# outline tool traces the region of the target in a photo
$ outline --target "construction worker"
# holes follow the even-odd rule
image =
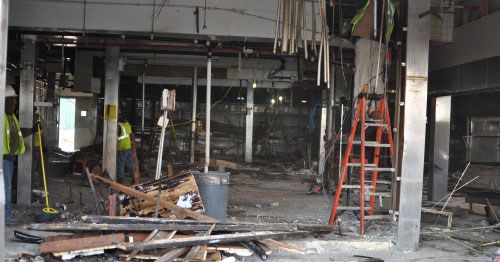
[[[14,113],[16,108],[16,99],[17,95],[14,89],[9,85],[7,85],[5,91],[5,104],[4,127],[4,137],[3,160],[4,181],[5,197],[5,223],[11,225],[15,223],[12,217],[12,181],[14,170],[14,162],[17,156],[25,152],[24,137],[31,135],[36,127],[31,128],[20,128],[18,120]]]
[[[125,168],[131,174],[133,170],[133,163],[132,154],[131,147],[132,149],[133,135],[131,124],[126,120],[126,116],[120,114],[119,119],[118,133],[117,150],[118,151],[117,156],[117,182],[123,184]]]

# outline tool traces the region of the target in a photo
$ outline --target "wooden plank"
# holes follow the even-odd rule
[[[92,174],[92,178],[97,181],[106,183],[110,185],[113,189],[129,195],[152,203],[156,204],[156,197],[151,197],[144,193],[123,185],[115,182],[111,180]],[[211,217],[198,213],[191,211],[192,210],[182,208],[174,204],[161,199],[160,202],[161,206],[170,210],[172,210],[177,218],[184,218],[188,217],[193,218],[199,220],[212,221],[216,220]]]
[[[167,166],[167,177],[170,178],[174,176],[174,174],[173,167],[171,163],[170,162]]]
[[[215,251],[215,252],[208,253],[207,256],[206,261],[215,262],[221,261],[222,260],[222,256],[220,252],[219,251]]]
[[[272,248],[283,250],[291,253],[300,254],[302,255],[305,254],[305,250],[293,247],[293,246],[287,244],[276,240],[270,239],[264,239],[258,241]]]
[[[40,253],[58,253],[74,251],[80,250],[95,249],[103,248],[107,246],[116,245],[116,244],[125,242],[125,233],[118,233],[116,234],[102,235],[98,236],[88,237],[75,238],[71,239],[59,240],[48,242],[43,242],[40,246]]]
[[[161,184],[161,191],[162,199],[168,202],[176,203],[180,197],[188,194],[192,195],[192,206],[190,210],[200,213],[204,213],[204,206],[194,176],[190,173],[177,176],[170,179],[162,179]],[[139,199],[135,199],[126,195],[122,202],[122,207],[120,213],[123,216],[134,215],[145,216],[151,216],[156,210],[156,202],[152,203]],[[134,187],[142,189],[140,191],[156,199],[158,194],[160,184],[158,180],[150,181]],[[162,208],[158,214],[162,217],[171,217],[172,215],[167,209]]]
[[[258,223],[219,221],[214,222],[210,221],[182,220],[156,218],[140,217],[120,217],[98,216],[84,216],[80,219],[85,223],[104,224],[168,224],[187,225],[185,224],[194,225],[207,225],[206,230],[211,225],[215,223],[217,226],[215,230],[221,230],[222,227],[217,227],[221,225],[230,225],[241,230],[247,229],[253,231],[265,230],[276,231],[292,231],[297,230],[301,231],[322,232],[333,232],[337,227],[333,225],[315,224],[291,223]]]
[[[150,233],[146,238],[144,241],[148,241],[152,240],[154,236],[156,236],[159,231],[160,230],[156,229]],[[131,254],[131,256],[135,256],[139,251],[140,250],[134,250]],[[128,262],[131,259],[127,259]]]
[[[190,250],[185,257],[188,261],[191,261],[200,249],[202,246],[206,249],[206,245],[201,245],[203,246],[198,245],[194,245],[196,246],[192,246]],[[202,236],[207,236],[211,234],[215,226],[215,224],[213,224],[206,232],[202,233],[201,232]]]
[[[182,247],[180,248],[176,248],[169,251],[157,259],[156,262],[169,262],[179,257],[185,253],[190,249],[186,247]]]
[[[237,233],[218,235],[188,237],[180,239],[164,239],[138,243],[120,243],[119,248],[126,251],[132,251],[137,249],[144,250],[185,247],[188,246],[201,245],[213,243],[218,243],[222,244],[225,243],[240,242],[246,240],[254,240],[266,238],[281,237],[296,235],[303,235],[307,233],[303,231],[291,232],[283,232],[261,231],[259,232]]]
[[[135,142],[135,136],[132,132],[132,134],[130,134],[131,145],[132,159],[132,171],[134,179],[134,183],[137,184],[141,183],[140,182],[140,177],[139,162],[137,156],[137,152]]]
[[[109,216],[116,216],[116,203],[117,197],[116,199],[116,194],[112,194],[108,196],[109,208],[108,207]]]
[[[119,231],[123,232],[146,231],[152,231],[156,229],[163,231],[170,231],[174,230],[179,231],[206,231],[212,226],[207,224],[191,224],[177,223],[162,224],[112,224],[74,223],[63,223],[41,224],[34,223],[30,225],[30,229],[42,231],[64,231],[68,232],[77,231]],[[292,232],[298,231],[311,232],[316,232],[314,231],[308,231],[308,227],[298,227],[293,225],[281,224],[215,224],[214,231],[230,232],[247,231],[269,231]]]
[[[450,228],[451,228],[452,224],[453,214],[452,212],[437,210],[432,209],[428,208],[423,208],[422,206],[421,211],[424,213],[428,213],[433,214],[446,216],[447,218],[447,227]]]

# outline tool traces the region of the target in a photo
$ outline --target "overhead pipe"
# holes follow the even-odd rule
[[[276,51],[278,42],[279,30],[280,18],[281,0],[278,0],[277,12],[276,14],[277,20],[276,18],[275,32],[275,36],[273,50],[273,54],[276,54]]]
[[[289,14],[290,4],[290,0],[283,0],[283,17],[282,32],[281,51],[282,53],[286,53],[288,50],[289,27],[289,21],[290,17]]]
[[[303,35],[303,39],[304,55],[305,59],[308,59],[308,53],[307,34],[307,17],[306,6],[306,2],[303,0],[302,1],[302,21]]]

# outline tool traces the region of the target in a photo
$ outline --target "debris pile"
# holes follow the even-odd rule
[[[172,261],[176,260],[189,261],[220,261],[225,257],[243,257],[255,254],[263,260],[267,259],[274,248],[305,255],[305,251],[276,240],[293,236],[297,237],[330,233],[335,229],[333,225],[288,223],[257,223],[230,221],[218,221],[203,214],[204,206],[192,173],[186,173],[170,178],[153,181],[131,187],[126,186],[100,176],[92,175],[93,180],[108,184],[111,188],[120,192],[120,216],[84,216],[76,223],[30,224],[31,230],[63,232],[67,234],[36,240],[40,243],[40,253],[65,260],[81,256],[97,255],[108,256],[121,260],[143,260]],[[155,213],[157,204],[161,209]],[[28,238],[36,239],[35,235]]]

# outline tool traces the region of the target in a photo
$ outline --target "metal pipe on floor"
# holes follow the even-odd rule
[[[190,163],[194,165],[195,159],[195,144],[196,126],[197,100],[198,78],[198,67],[194,67],[193,73],[192,94],[192,110],[191,127],[190,148]]]

